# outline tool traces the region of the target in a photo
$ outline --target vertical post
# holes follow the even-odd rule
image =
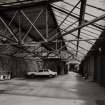
[[[58,44],[57,46],[58,42],[56,38],[56,50],[57,52]]]
[[[48,10],[46,5],[46,38],[48,38]]]
[[[19,18],[18,22],[19,20],[19,35],[18,33],[19,37],[18,35],[19,40],[18,38],[20,44],[22,42],[21,37],[21,18],[20,14],[21,16],[20,11],[19,9],[19,13],[18,11],[19,15],[18,20]]]
[[[87,0],[81,0],[80,15],[79,20],[79,26],[83,24],[84,20],[85,13],[86,5]],[[76,55],[78,55],[79,42],[80,35],[81,31],[81,28],[80,30],[79,28],[78,33],[77,40],[78,38],[77,43],[77,50]]]

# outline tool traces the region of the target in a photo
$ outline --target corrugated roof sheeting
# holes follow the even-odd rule
[[[56,17],[57,21],[58,19],[58,23],[60,26],[61,30],[64,29],[66,29],[66,31],[68,31],[78,26],[78,21],[76,24],[72,24],[74,25],[71,24],[75,22],[76,20],[77,22],[80,14],[80,3],[70,14],[70,12],[79,0],[65,0],[62,2],[54,3],[53,6],[58,8],[59,9],[53,8],[53,9],[55,13]],[[101,19],[101,20],[94,23],[93,24],[95,25],[92,25],[92,24],[85,27],[81,29],[80,38],[78,39],[84,39],[81,41],[79,41],[79,46],[78,53],[79,51],[78,56],[80,56],[83,52],[82,57],[79,57],[80,60],[84,59],[83,58],[94,44],[96,40],[95,39],[99,38],[99,37],[103,30],[101,29],[104,29],[105,25],[105,19]],[[84,19],[85,21],[83,22],[87,21],[91,21],[91,20],[104,14],[105,14],[105,5],[104,1],[98,0],[93,0],[95,1],[89,0],[87,0],[86,7],[85,15]],[[73,40],[77,39],[78,33],[78,31],[74,32],[73,32],[63,37],[67,40]],[[77,49],[76,50],[77,45],[76,41],[72,41],[72,43],[70,42],[69,46],[74,49],[75,49],[75,52],[73,53],[76,53]],[[64,21],[62,25],[60,25],[64,19],[66,20]],[[66,28],[70,25],[73,25],[71,26],[67,29]],[[68,17],[65,19],[65,18],[68,14]],[[92,38],[94,40],[91,40]],[[64,33],[66,32],[61,32]],[[72,49],[67,49],[70,50]],[[88,40],[89,38],[90,40]]]

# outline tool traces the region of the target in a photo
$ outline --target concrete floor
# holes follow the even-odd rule
[[[78,74],[71,72],[67,75],[59,76],[58,77],[49,79],[50,78],[38,78],[31,80],[33,79],[15,79],[3,81],[0,81],[0,105],[99,105],[95,103],[98,101],[96,100],[105,100],[105,87],[101,87],[97,84],[93,82],[90,82],[81,78]]]

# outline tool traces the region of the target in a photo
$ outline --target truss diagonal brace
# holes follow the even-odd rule
[[[72,29],[69,31],[61,35],[64,36],[73,32],[86,26],[98,21],[104,18],[105,18],[105,14],[103,15],[102,15],[92,20],[81,25],[73,29]]]
[[[76,19],[80,19],[78,17],[72,14],[69,14],[68,12],[61,9],[52,5],[51,4],[52,8],[53,8],[57,10],[66,14],[68,14]],[[102,30],[103,30],[105,29],[99,26],[97,25],[99,24],[94,24],[92,23],[91,25]],[[90,22],[87,20],[85,20],[85,22]]]
[[[22,14],[33,27],[36,31],[41,37],[46,43],[47,41],[48,40],[44,38],[44,37],[36,27],[27,16],[22,9],[21,12]]]
[[[15,39],[17,43],[18,41],[18,39],[17,39],[15,34],[14,33],[11,29],[6,23],[3,19],[4,18],[0,17],[1,22],[3,23],[10,33]]]
[[[73,8],[69,13],[60,24],[59,27],[60,27],[69,16],[77,6],[80,2],[80,0]]]
[[[36,22],[39,18],[43,12],[43,9],[42,9],[34,21],[33,24],[37,23]],[[32,28],[32,24],[29,29],[23,38],[22,41],[24,41],[26,37],[27,37]]]
[[[89,25],[102,19],[105,18],[105,14],[103,15],[102,15],[92,20],[81,25],[75,28],[74,28],[67,32],[57,37],[59,38],[67,35],[77,30]],[[56,38],[55,34],[54,36],[49,39],[49,41],[55,40]]]

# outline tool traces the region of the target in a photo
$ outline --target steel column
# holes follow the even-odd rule
[[[19,43],[22,43],[21,36],[21,18],[20,14],[21,16],[20,11],[19,9],[19,13],[18,11],[19,15],[19,18],[18,16],[19,20],[19,36],[18,37]]]
[[[46,6],[46,38],[48,38],[48,8]]]
[[[86,4],[87,0],[81,0],[80,15],[79,20],[79,26],[83,24],[84,22],[84,18],[85,14]],[[78,31],[78,33],[77,40],[78,38],[77,45],[77,50],[76,54],[77,56],[78,52],[79,41],[81,30],[80,28]]]

